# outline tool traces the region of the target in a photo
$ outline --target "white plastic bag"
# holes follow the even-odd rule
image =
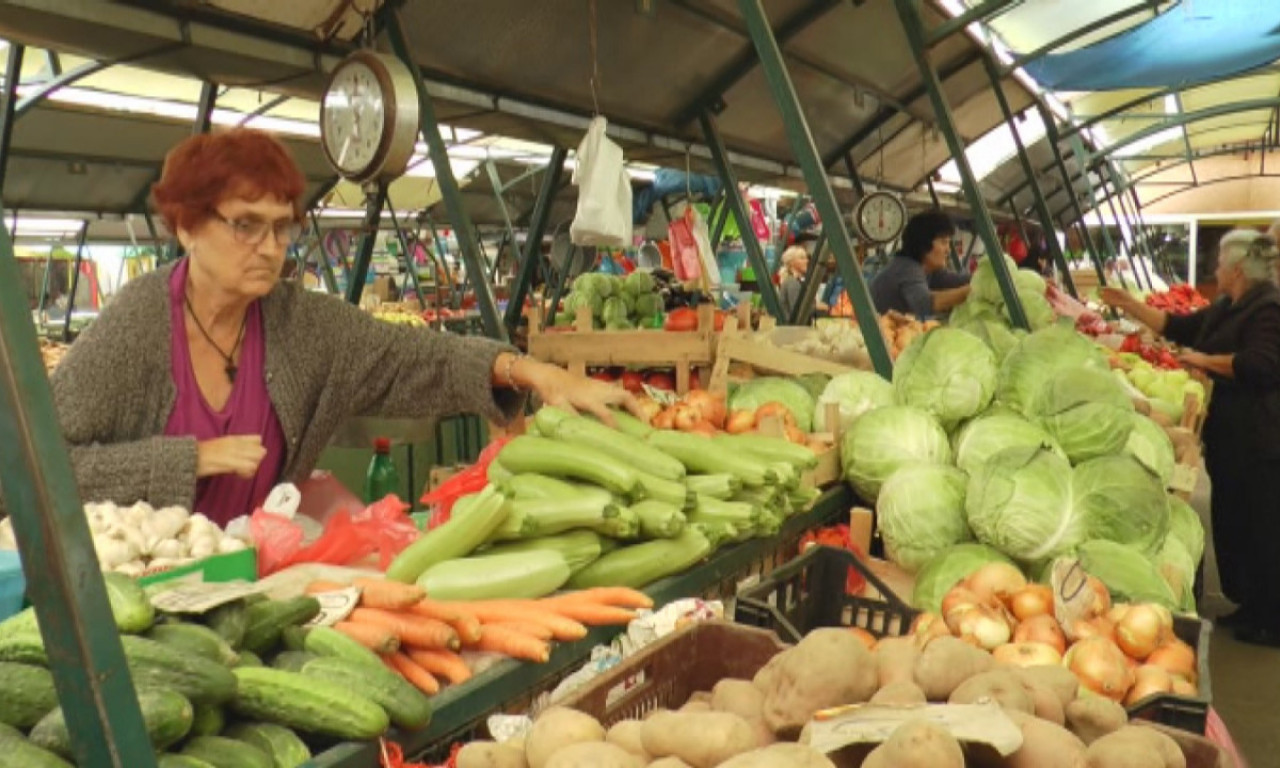
[[[593,120],[577,151],[572,181],[579,189],[578,208],[570,229],[572,244],[582,246],[626,247],[632,245],[632,192],[629,177],[625,169],[622,148],[606,136],[607,120],[598,115]]]
[[[700,214],[696,208],[691,205],[687,206],[693,217],[692,231],[697,245],[702,267],[702,272],[706,277],[709,287],[719,287],[722,282],[715,252],[712,246],[707,221]]]

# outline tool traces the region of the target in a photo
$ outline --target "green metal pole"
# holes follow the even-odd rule
[[[16,116],[16,109],[19,99],[19,90],[22,66],[25,55],[25,46],[10,42],[7,54],[4,86],[0,98],[0,192],[7,175],[7,165],[10,154],[12,137]]]
[[[723,237],[724,228],[729,214],[725,195],[723,191],[717,196],[717,203],[713,208],[713,214],[710,232],[710,238],[713,251],[718,252],[719,247]]]
[[[974,218],[977,231],[983,240],[1012,323],[1016,328],[1029,329],[1029,324],[1007,264],[1002,257],[1003,253],[993,220],[980,191],[977,180],[968,162],[964,144],[956,130],[954,120],[936,71],[928,56],[920,10],[912,0],[893,0],[908,39],[909,44],[932,104],[939,129],[947,141],[953,159],[960,173],[963,191]]]
[[[770,278],[771,271],[762,248],[752,226],[746,204],[739,189],[736,174],[730,163],[714,116],[704,109],[699,115],[699,122],[723,186],[727,207],[736,220],[744,247],[757,278],[757,284],[765,310],[774,317],[785,323],[791,318],[785,317],[774,286]]]
[[[542,320],[544,329],[554,320],[554,316],[559,312],[560,301],[564,294],[564,290],[574,269],[577,257],[580,251],[585,255],[585,250],[577,246],[571,246],[565,260],[565,266],[556,276],[556,283],[550,301],[549,308],[544,313]]]
[[[1054,116],[1050,110],[1038,101],[1037,107],[1045,127],[1049,146],[1054,158],[1054,163],[1061,175],[1064,193],[1068,196],[1075,214],[1075,219],[1083,234],[1083,243],[1094,265],[1100,286],[1107,286],[1103,261],[1099,255],[1085,222],[1085,212],[1081,207],[1059,146],[1060,136]]]
[[[67,449],[58,424],[51,393],[8,232],[0,226],[0,446],[5,446],[5,458],[0,463],[0,487],[13,525],[26,578],[28,595],[33,603],[71,739],[75,762],[87,768],[154,768],[157,762],[145,729],[110,607]]]
[[[313,211],[309,211],[308,216],[312,225],[313,234],[317,242],[317,257],[325,284],[329,293],[336,296],[339,292],[337,283],[327,250],[324,246],[323,234],[319,226],[318,218]]]
[[[875,309],[858,265],[852,241],[842,222],[842,215],[785,64],[781,50],[771,28],[761,0],[739,0],[739,6],[776,103],[780,109],[789,141],[800,165],[808,188],[819,211],[848,294],[875,370],[885,379],[892,379],[893,364],[879,326]]]
[[[1150,290],[1154,290],[1154,286],[1147,263],[1151,261],[1149,251],[1146,247],[1144,238],[1141,231],[1137,227],[1137,222],[1130,214],[1125,204],[1125,199],[1122,188],[1113,175],[1112,179],[1113,191],[1110,197],[1113,207],[1118,206],[1122,218],[1128,224],[1131,253],[1131,263],[1136,256],[1143,276]]]
[[[819,287],[825,276],[825,271],[821,265],[823,252],[826,247],[827,237],[824,226],[823,232],[819,234],[814,246],[801,294],[796,306],[791,308],[790,323],[794,325],[808,325],[811,318]]]
[[[953,239],[948,242],[948,257],[953,270],[958,271],[964,271]],[[935,209],[941,212],[942,206],[934,185],[932,177],[926,177],[926,185]],[[976,234],[970,246],[970,251],[972,251],[973,243],[976,243],[977,237]]]
[[[487,159],[484,163],[504,225],[506,238],[510,248],[514,251],[516,247],[516,236],[513,224],[503,193],[504,187],[496,166],[492,159]],[[496,278],[503,255],[503,249],[500,245],[494,260],[491,282],[496,282]]]
[[[1061,272],[1064,285],[1068,293],[1074,298],[1079,298],[1063,253],[1055,235],[1054,221],[1028,153],[1019,133],[1014,116],[1002,87],[999,74],[994,63],[990,57],[984,55],[983,62],[1003,116],[1013,137],[1018,158],[1031,187],[1038,216],[1053,258]]]
[[[76,302],[76,295],[78,291],[80,273],[83,262],[83,253],[87,237],[88,221],[86,220],[82,225],[74,258],[66,310],[62,337],[65,344],[72,341],[71,332],[72,317]]]
[[[451,222],[457,235],[461,255],[469,276],[474,276],[473,280],[478,308],[486,336],[502,341],[508,341],[507,331],[498,312],[492,286],[488,283],[476,235],[451,166],[447,148],[440,133],[434,105],[418,67],[412,56],[400,17],[400,10],[392,8],[386,15],[386,30],[395,53],[413,72],[420,105],[421,131],[428,147],[437,182]]]
[[[402,263],[406,270],[408,278],[418,302],[420,309],[427,309],[421,288],[418,272],[405,235],[400,226],[394,205],[388,198],[387,208],[390,214],[393,227],[400,245]]]
[[[366,214],[361,235],[360,243],[355,262],[350,271],[346,297],[348,302],[355,305],[359,305],[370,265],[373,251],[376,241],[381,214],[387,198],[387,184],[379,181],[369,193],[366,205]]]
[[[565,162],[567,158],[567,147],[554,146],[546,168],[530,219],[526,237],[525,247],[510,294],[503,324],[514,334],[522,316],[525,299],[533,285],[542,254],[542,243],[545,236],[556,194],[563,176]]]

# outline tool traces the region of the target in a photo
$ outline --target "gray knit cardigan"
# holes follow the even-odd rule
[[[268,391],[286,441],[282,481],[307,478],[336,430],[351,417],[363,415],[440,418],[471,412],[498,423],[506,423],[524,403],[513,391],[494,389],[490,379],[497,354],[512,349],[493,341],[383,323],[338,298],[306,291],[293,283],[281,282],[261,303],[265,340],[265,374]],[[143,499],[155,506],[193,504],[196,485],[196,439],[189,437],[162,436],[177,394],[171,373],[169,267],[131,281],[73,345],[51,378],[56,409],[71,455],[82,499],[129,504]]]

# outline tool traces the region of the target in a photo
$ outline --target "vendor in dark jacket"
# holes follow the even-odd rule
[[[877,312],[882,314],[893,310],[914,315],[922,320],[948,312],[967,298],[969,291],[968,276],[946,270],[946,263],[955,227],[949,216],[941,211],[928,211],[917,214],[907,221],[902,238],[902,250],[871,282],[870,293]]]
[[[1212,483],[1211,508],[1214,546],[1224,594],[1240,608],[1218,622],[1235,627],[1236,638],[1244,642],[1280,647],[1280,290],[1276,284],[1276,268],[1280,260],[1275,241],[1250,230],[1235,230],[1224,236],[1219,246],[1216,276],[1221,295],[1211,306],[1188,316],[1172,316],[1148,306],[1125,292],[1103,288],[1101,299],[1183,346],[1193,349],[1182,356],[1183,364],[1205,370],[1214,381],[1213,395],[1203,433],[1207,467]]]

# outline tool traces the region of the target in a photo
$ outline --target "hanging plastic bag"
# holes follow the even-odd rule
[[[680,282],[688,282],[698,280],[702,273],[701,260],[698,249],[698,243],[693,231],[692,220],[689,214],[690,209],[686,208],[685,215],[676,217],[668,226],[668,235],[673,271]]]
[[[714,249],[712,248],[707,220],[696,206],[686,206],[686,217],[692,217],[691,228],[697,248],[702,273],[707,279],[709,287],[713,285],[717,286],[721,284],[719,268]]]
[[[770,229],[762,201],[758,199],[752,199],[750,202],[750,217],[753,230],[758,240],[765,242],[769,241],[771,237]]]
[[[598,115],[592,121],[578,149],[572,181],[579,189],[579,194],[576,214],[570,228],[571,242],[579,246],[629,247],[632,243],[632,191],[629,177],[625,168],[622,148],[606,136],[607,120]]]
[[[394,495],[390,495],[355,513],[343,509],[334,514],[326,521],[322,534],[313,542],[306,544],[303,528],[293,520],[261,509],[256,510],[250,520],[250,528],[258,553],[259,579],[298,563],[316,563],[332,565],[350,565],[376,553],[379,557],[379,566],[384,570],[398,553],[419,537],[419,531],[407,513],[410,507]]]

